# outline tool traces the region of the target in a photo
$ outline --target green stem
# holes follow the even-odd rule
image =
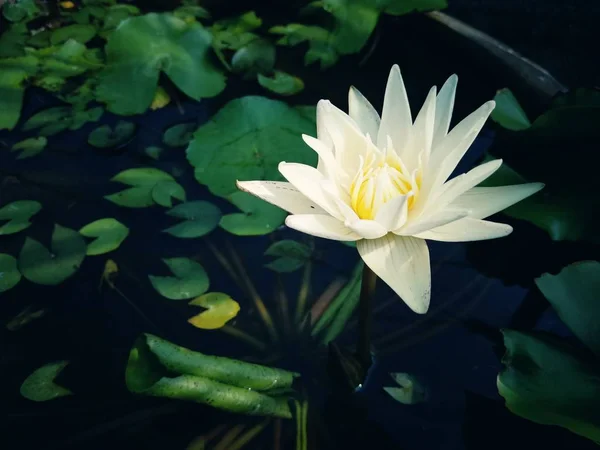
[[[238,338],[244,341],[248,344],[260,351],[264,351],[267,349],[267,345],[260,340],[240,329],[230,325],[225,325],[219,330],[233,337]]]
[[[377,275],[365,264],[363,269],[359,305],[359,319],[358,317],[359,333],[356,351],[357,357],[364,368],[368,368],[371,363],[371,338],[372,316],[372,299],[376,287]]]

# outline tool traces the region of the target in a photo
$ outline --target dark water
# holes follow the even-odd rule
[[[138,126],[135,139],[119,150],[94,150],[86,144],[87,134],[99,124],[89,124],[76,132],[67,132],[50,139],[49,147],[38,157],[17,161],[6,151],[0,152],[0,205],[22,198],[39,200],[44,207],[25,234],[47,243],[54,222],[76,229],[100,217],[115,217],[133,231],[119,250],[103,257],[88,257],[77,274],[57,287],[38,286],[24,281],[1,296],[0,316],[5,322],[30,304],[49,309],[48,315],[15,332],[0,329],[2,449],[102,449],[117,445],[134,449],[184,449],[193,438],[222,423],[254,422],[199,405],[136,397],[128,393],[124,384],[124,369],[132,343],[141,332],[151,332],[180,345],[208,353],[244,358],[253,355],[224,335],[201,332],[185,322],[195,312],[191,307],[160,297],[149,284],[146,274],[164,271],[160,258],[180,256],[198,257],[210,276],[211,290],[228,292],[243,305],[238,321],[253,321],[251,301],[236,287],[212,257],[203,240],[180,240],[159,232],[171,222],[160,207],[137,209],[119,208],[101,197],[120,188],[107,180],[128,167],[153,165],[175,174],[191,200],[207,199],[216,203],[227,213],[235,208],[212,197],[205,188],[196,183],[183,148],[171,149],[157,164],[142,153],[145,146],[160,145],[163,131],[171,125],[192,120],[202,124],[230,97],[260,92],[253,84],[234,80],[221,98],[197,103],[184,102],[182,113],[174,106],[128,119]],[[317,448],[347,448],[471,450],[541,447],[551,449],[596,447],[591,443],[560,428],[540,426],[508,413],[495,387],[502,351],[498,328],[541,329],[567,336],[565,325],[531,291],[533,277],[548,271],[556,272],[565,264],[594,255],[589,247],[553,242],[541,231],[528,224],[502,217],[500,221],[514,225],[516,231],[500,243],[444,244],[430,242],[433,267],[432,309],[425,317],[416,317],[382,285],[377,292],[376,306],[390,305],[375,314],[374,341],[385,339],[371,373],[357,401],[349,405],[327,396],[328,386],[316,384],[316,404],[324,405],[321,419],[336,441]],[[381,28],[380,43],[365,65],[357,66],[358,57],[348,57],[327,73],[299,72],[308,87],[294,102],[307,105],[326,97],[345,109],[348,85],[354,84],[380,109],[386,77],[392,63],[400,63],[412,103],[420,104],[432,84],[440,86],[450,73],[460,74],[455,118],[461,118],[494,95],[498,88],[511,87],[529,108],[541,110],[548,100],[529,95],[513,75],[421,16],[386,21]],[[264,268],[264,250],[274,238],[303,238],[288,229],[262,238],[236,238],[217,229],[209,238],[214,246],[225,248],[228,242],[240,253],[252,280],[269,306],[274,307],[275,274]],[[18,395],[22,379],[44,363],[62,358],[72,361],[60,381],[78,394],[37,405]],[[322,258],[313,273],[310,299],[322,292],[335,276],[347,276],[359,259],[354,249],[319,239],[316,247]],[[408,407],[393,401],[381,388],[392,385],[389,372],[406,372],[416,375],[429,392],[428,402]],[[304,379],[323,375],[325,354],[281,343],[288,353],[277,365],[303,372]],[[116,284],[149,319],[152,325],[112,289],[97,289],[106,258],[117,260],[122,271]],[[496,137],[491,127],[484,130],[459,168],[461,172],[475,164]],[[569,80],[577,80],[582,68],[561,64],[566,55],[581,48],[557,48],[555,59],[543,53]],[[53,104],[53,100],[38,90],[28,90],[22,118]],[[2,252],[18,254],[25,232],[2,238]],[[274,448],[271,428],[246,448]],[[284,276],[285,287],[292,299],[298,287],[298,275]],[[353,344],[357,328],[350,323],[339,344]],[[9,145],[25,137],[17,130],[0,136]],[[100,123],[114,124],[119,118],[106,112]],[[524,34],[521,41],[535,59],[536,52]],[[293,432],[289,439],[282,449],[293,448]],[[402,27],[402,40],[394,38]]]

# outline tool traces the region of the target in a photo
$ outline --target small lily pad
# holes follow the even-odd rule
[[[135,132],[135,124],[124,121],[119,121],[113,129],[107,125],[103,125],[93,130],[88,137],[88,143],[97,148],[111,148],[121,146],[130,140],[133,136]]]
[[[55,29],[51,36],[50,41],[52,45],[59,45],[71,39],[84,44],[93,38],[96,34],[96,29],[93,25],[85,24],[73,24]]]
[[[128,169],[114,176],[111,181],[122,183],[133,187],[116,193],[105,196],[104,198],[120,206],[135,208],[142,208],[154,205],[153,190],[158,183],[164,182],[175,181],[172,175],[158,169],[145,167],[146,168],[138,168]]]
[[[163,144],[173,147],[179,147],[187,145],[191,140],[195,131],[198,127],[196,123],[192,122],[193,123],[184,123],[172,126],[165,131],[163,138]]]
[[[138,187],[132,187],[110,195],[105,196],[104,198],[120,206],[132,208],[145,208],[154,205],[154,200],[152,196],[152,186],[142,186]]]
[[[189,299],[200,295],[207,291],[209,286],[209,278],[201,264],[188,258],[171,258],[162,260],[175,276],[173,277],[168,277],[149,275],[150,281],[155,289],[163,296],[172,300]]]
[[[390,373],[391,376],[400,387],[384,387],[383,389],[395,400],[406,405],[410,405],[426,401],[428,396],[427,391],[421,383],[413,375],[406,373]]]
[[[31,224],[30,219],[41,210],[42,206],[39,202],[28,200],[20,200],[8,204],[1,208],[0,209],[0,221],[6,220],[10,221],[0,227],[0,235],[6,235],[13,234],[28,228]]]
[[[192,201],[177,206],[165,213],[170,216],[185,219],[183,222],[168,228],[163,231],[176,237],[183,238],[197,238],[206,235],[215,229],[218,225],[221,218],[221,212],[218,207],[209,202],[201,201]]]
[[[284,240],[273,243],[265,252],[265,256],[271,256],[278,257],[273,261],[264,265],[274,271],[280,273],[285,273],[292,272],[302,267],[310,258],[312,251],[307,245],[293,240]]]
[[[86,225],[78,231],[84,236],[97,238],[87,246],[87,255],[97,255],[107,253],[118,248],[129,234],[129,229],[124,225],[115,219],[111,218],[106,218],[97,220]]]
[[[259,84],[270,91],[285,96],[293,95],[301,92],[304,88],[304,82],[299,78],[281,71],[275,71],[273,77],[267,77],[261,74],[258,74],[257,79]]]
[[[165,207],[172,207],[172,198],[185,202],[186,198],[186,194],[184,188],[178,183],[174,181],[161,181],[152,187],[152,199],[158,204]]]
[[[34,156],[40,153],[46,147],[47,143],[47,138],[42,136],[35,138],[28,138],[17,143],[12,146],[11,151],[17,151],[21,150],[21,152],[17,158],[18,159],[22,159]]]
[[[159,160],[160,159],[160,155],[162,154],[164,150],[160,147],[156,146],[148,146],[150,147],[146,147],[144,151],[146,155],[155,160]]]
[[[33,115],[23,124],[22,129],[24,131],[28,131],[38,129],[39,134],[46,135],[56,134],[48,131],[54,131],[55,127],[64,126],[63,130],[69,127],[70,122],[71,108],[67,106],[58,106],[45,109]]]
[[[56,224],[51,238],[51,251],[35,239],[27,237],[19,255],[19,269],[25,278],[35,283],[45,285],[58,285],[72,275],[78,270],[86,255],[86,243],[77,231]]]
[[[17,260],[11,255],[0,253],[0,293],[4,292],[16,286],[21,279],[21,274],[18,269],[17,264]]]
[[[253,196],[244,192],[238,192],[229,196],[230,201],[243,212],[225,215],[222,217],[219,225],[224,229],[229,232],[236,235],[242,236],[265,235],[275,230],[284,222],[287,212]]]
[[[45,365],[37,369],[28,376],[21,385],[20,391],[21,395],[29,400],[39,402],[51,400],[64,396],[73,395],[71,391],[53,382],[55,379],[69,363],[68,361],[57,361]]]
[[[228,295],[220,292],[211,292],[198,297],[191,301],[188,305],[200,306],[207,309],[207,310],[189,319],[188,322],[197,328],[206,329],[217,329],[223,327],[227,322],[236,317],[240,309],[240,305]]]
[[[257,74],[270,72],[274,67],[276,56],[276,52],[274,44],[267,40],[258,38],[251,41],[236,51],[232,57],[231,62],[232,70],[236,73],[243,73],[248,76],[254,76]]]
[[[513,94],[509,89],[505,88],[498,91],[494,99],[496,103],[496,106],[490,115],[492,119],[503,127],[510,130],[517,131],[523,130],[528,128],[532,125],[526,114]]]

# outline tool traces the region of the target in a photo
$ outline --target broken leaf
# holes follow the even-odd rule
[[[136,126],[132,122],[120,121],[112,128],[108,125],[103,125],[93,130],[88,137],[88,143],[97,148],[109,148],[122,146],[132,139]]]
[[[21,279],[21,274],[18,269],[17,264],[17,260],[13,256],[8,254],[0,253],[0,293],[7,291],[17,285]]]
[[[18,159],[22,159],[34,156],[40,153],[46,147],[47,143],[47,138],[42,136],[37,138],[28,138],[13,145],[10,151],[21,151],[17,158]]]
[[[27,228],[31,225],[30,219],[41,210],[42,206],[39,202],[28,200],[21,200],[12,202],[0,208],[0,221],[8,220],[8,222],[0,226],[0,235],[14,234]]]
[[[167,215],[185,220],[176,225],[170,227],[162,231],[176,237],[183,238],[197,238],[206,235],[215,229],[218,225],[221,218],[221,213],[220,209],[211,203],[203,201],[193,201],[178,205],[167,212]]]
[[[166,207],[172,207],[172,197],[183,202],[186,200],[186,196],[184,188],[178,183],[174,181],[161,181],[155,185],[152,189],[152,197],[155,202],[160,205]]]
[[[163,136],[163,144],[173,147],[178,147],[187,145],[193,137],[194,132],[197,128],[197,124],[194,122],[189,123],[184,123],[172,126],[166,130]]]
[[[172,300],[189,299],[203,294],[209,287],[209,281],[208,276],[201,264],[188,258],[170,258],[161,260],[169,267],[174,276],[169,277],[149,275],[150,282],[157,291],[163,296]]]
[[[55,379],[69,363],[68,361],[57,361],[45,365],[37,369],[28,376],[21,385],[20,391],[21,395],[29,400],[39,402],[52,400],[56,398],[74,394],[69,390],[53,382]]]
[[[115,219],[111,218],[106,218],[97,220],[86,225],[79,230],[80,234],[86,237],[97,238],[87,246],[87,255],[97,255],[107,253],[118,248],[129,234],[129,229],[124,225]]]
[[[228,295],[220,292],[211,292],[203,295],[192,300],[188,305],[201,306],[207,310],[189,319],[188,322],[197,328],[206,329],[217,329],[222,327],[237,315],[240,309],[239,304]]]
[[[240,191],[229,196],[230,201],[243,212],[224,215],[219,222],[220,227],[233,234],[241,236],[249,236],[264,235],[270,233],[276,229],[284,222],[287,212],[247,193]]]

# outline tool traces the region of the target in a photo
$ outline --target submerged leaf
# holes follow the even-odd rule
[[[274,243],[264,252],[265,256],[274,256],[278,258],[265,266],[276,272],[292,272],[302,267],[310,258],[312,251],[307,245],[293,240],[283,240]]]
[[[31,224],[30,219],[41,210],[42,206],[39,202],[28,200],[20,200],[18,201],[12,202],[0,208],[0,221],[8,220],[8,222],[0,226],[0,236],[3,235],[13,234],[28,228]]]
[[[88,143],[94,147],[101,148],[105,148],[118,147],[123,145],[130,140],[131,140],[135,132],[135,124],[120,120],[113,129],[108,125],[103,125],[93,130],[88,137]]]
[[[68,361],[56,361],[58,362],[49,363],[37,369],[26,378],[22,384],[20,390],[21,395],[29,400],[39,402],[51,400],[56,398],[74,394],[69,390],[53,382],[55,379],[69,363]]]
[[[217,329],[223,327],[227,322],[236,317],[240,309],[240,305],[228,295],[220,292],[211,292],[203,295],[192,300],[188,305],[201,306],[207,310],[189,319],[188,322],[197,328],[206,329]]]
[[[491,114],[491,118],[505,128],[515,131],[523,130],[530,127],[531,123],[517,100],[513,94],[509,89],[505,88],[498,91],[494,99],[496,103],[496,106]]]
[[[40,153],[46,147],[47,143],[47,138],[42,136],[37,138],[28,138],[17,143],[12,146],[11,151],[17,151],[21,150],[21,152],[17,158],[18,159],[22,159],[34,156]]]
[[[79,233],[71,229],[56,224],[52,235],[51,246],[51,252],[38,241],[27,237],[19,255],[19,269],[25,278],[35,283],[45,285],[55,285],[59,284],[71,276],[78,270],[86,255],[86,246],[85,242]]]
[[[176,237],[183,238],[197,238],[206,235],[215,229],[218,225],[221,218],[221,212],[218,207],[209,202],[201,201],[192,201],[176,206],[165,214],[186,220],[164,230],[163,231]]]
[[[193,137],[194,132],[197,128],[197,124],[194,122],[189,123],[184,123],[172,126],[166,130],[163,136],[163,144],[173,147],[178,147],[187,145]]]
[[[97,238],[87,246],[87,255],[97,255],[107,253],[118,248],[129,234],[129,229],[124,225],[115,219],[111,218],[107,218],[97,220],[86,225],[79,230],[79,233],[87,237]]]
[[[163,296],[172,300],[189,299],[200,295],[207,291],[209,287],[209,278],[201,264],[188,258],[169,258],[162,260],[175,276],[169,277],[149,275],[150,282],[157,291]]]
[[[219,222],[220,227],[233,234],[241,236],[249,236],[264,235],[270,233],[276,229],[284,222],[287,212],[247,193],[239,191],[229,196],[230,201],[243,212],[224,215]]]
[[[18,269],[17,264],[17,260],[12,256],[4,253],[0,253],[0,293],[7,291],[17,285],[21,279],[21,274]]]

